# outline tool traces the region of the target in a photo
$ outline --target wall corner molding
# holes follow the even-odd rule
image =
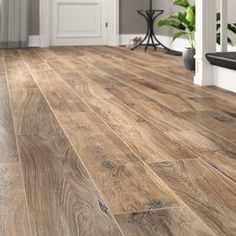
[[[50,0],[40,0],[40,36],[40,47],[45,48],[45,47],[49,47],[50,43]]]

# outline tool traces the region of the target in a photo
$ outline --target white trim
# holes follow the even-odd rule
[[[214,74],[214,80],[213,84],[218,87],[231,91],[236,93],[236,71],[234,70],[229,69],[216,66],[213,66]]]
[[[198,85],[204,86],[213,84],[213,70],[212,66],[206,58],[206,53],[216,52],[216,26],[215,28],[216,22],[216,0],[196,0],[196,32],[195,36],[196,38],[196,70],[194,79],[194,83]]]
[[[40,45],[40,39],[39,35],[32,35],[30,36],[29,37],[29,45],[27,46],[32,47],[39,47]]]
[[[119,0],[108,0],[108,25],[109,23],[108,32],[108,45],[111,46],[119,46],[119,11],[120,13],[119,4]]]
[[[170,36],[156,35],[156,36],[160,41],[162,43],[166,46],[174,50],[181,51],[181,52],[187,47],[189,47],[188,42],[188,41],[183,38],[180,38],[174,41],[176,42],[172,43],[172,37]],[[146,36],[143,34],[121,34],[120,37],[120,45],[125,46],[123,45],[128,45],[131,38],[132,39],[136,37],[140,37],[143,38]],[[146,43],[145,41],[144,43]]]
[[[108,43],[106,43],[110,46],[118,46],[119,44],[119,0],[108,0],[108,23],[109,27],[108,32]],[[52,0],[40,0],[40,47],[49,47],[50,45],[50,1]]]
[[[49,47],[50,45],[50,31],[49,33],[50,25],[50,0],[40,0],[40,13],[39,11],[40,19],[40,47],[44,48],[45,47]]]

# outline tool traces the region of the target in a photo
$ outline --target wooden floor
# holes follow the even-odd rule
[[[0,235],[19,236],[37,235],[46,236],[113,236],[118,235],[137,236],[178,235],[182,236],[223,235],[236,235],[236,95],[213,87],[198,87],[192,84],[193,74],[182,67],[181,58],[168,55],[161,51],[145,53],[141,50],[131,52],[124,48],[94,47],[64,47],[46,49],[0,50],[0,218]]]

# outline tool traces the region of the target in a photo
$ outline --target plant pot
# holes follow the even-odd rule
[[[189,70],[195,70],[195,57],[194,59],[195,53],[195,49],[193,48],[185,48],[183,52],[183,60],[185,67]]]

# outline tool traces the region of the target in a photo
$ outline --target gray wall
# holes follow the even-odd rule
[[[146,24],[143,18],[136,13],[137,9],[147,9],[148,5],[148,0],[120,0],[120,34],[140,34],[145,33],[146,28]],[[30,35],[39,35],[39,0],[30,0]],[[154,0],[154,8],[161,9],[165,10],[165,14],[162,17],[170,13],[175,10],[172,5],[173,0]],[[229,22],[236,22],[235,10],[236,8],[236,0],[229,0]],[[163,35],[172,35],[172,30],[166,26],[162,28],[156,29],[157,33]],[[190,0],[192,3],[196,0]]]
[[[140,9],[147,9],[148,7],[148,0],[120,0],[120,33],[123,34],[140,34],[145,33],[146,29],[146,23],[144,19],[140,16],[137,14],[137,10]],[[38,35],[39,33],[39,0],[30,0],[30,34],[33,35]],[[154,0],[154,8],[160,9],[164,9],[166,13],[170,13],[171,0]],[[169,29],[161,29],[157,32],[164,34],[168,34]],[[160,2],[159,4],[155,3],[156,2]]]
[[[29,27],[30,35],[39,35],[39,0],[30,0],[30,25]]]

